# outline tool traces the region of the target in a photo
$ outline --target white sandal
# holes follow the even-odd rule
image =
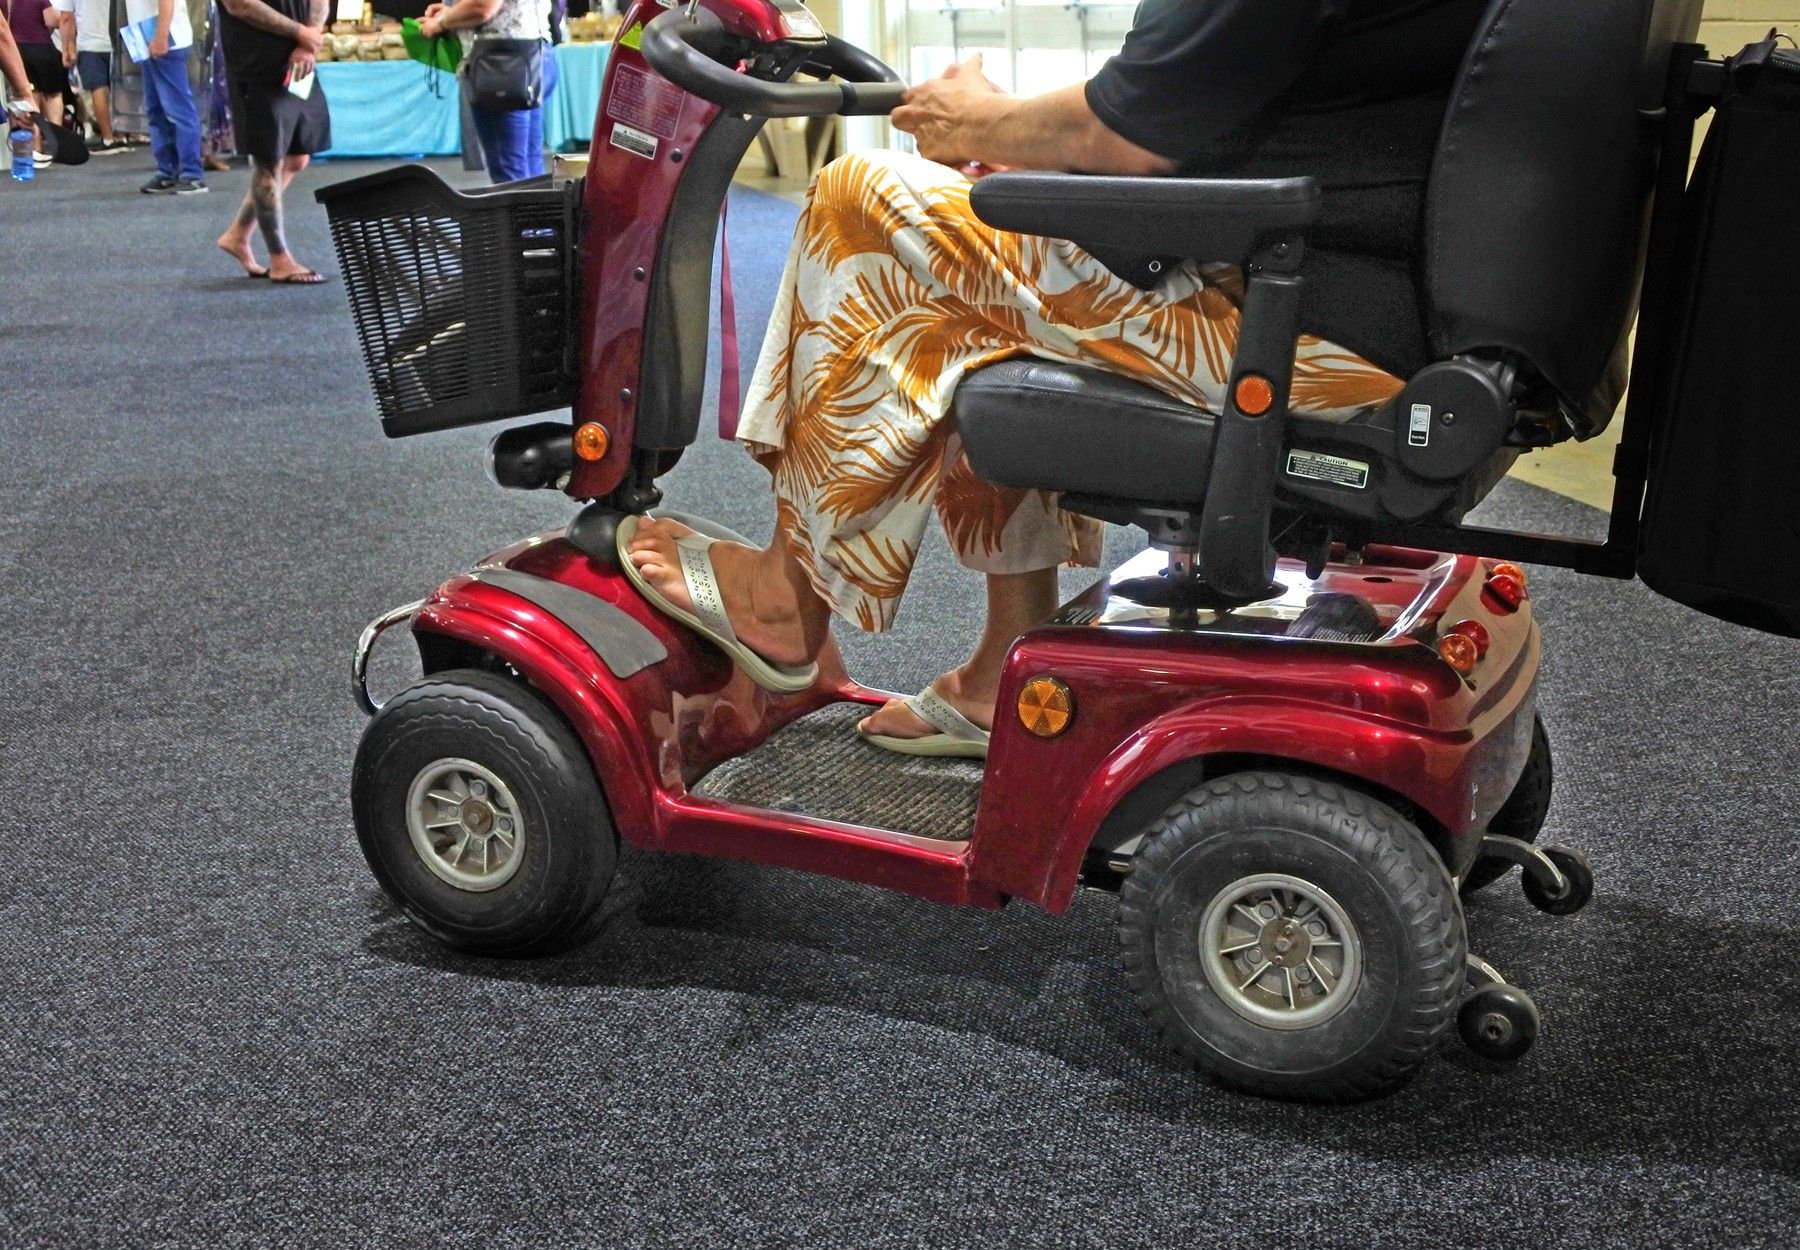
[[[859,725],[858,731],[865,740],[879,747],[899,754],[927,757],[952,757],[986,759],[991,734],[981,729],[950,704],[930,685],[922,691],[902,700],[903,704],[928,725],[937,730],[936,734],[915,738],[902,738],[865,732]]]
[[[818,681],[818,665],[795,666],[774,664],[739,641],[727,617],[710,556],[710,548],[719,540],[696,532],[674,540],[683,576],[694,610],[683,609],[653,589],[630,559],[628,549],[641,518],[628,515],[617,526],[616,547],[623,572],[651,605],[719,646],[758,686],[777,694],[795,694],[809,689]]]

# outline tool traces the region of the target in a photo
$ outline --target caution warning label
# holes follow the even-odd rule
[[[1286,470],[1289,476],[1317,481],[1358,489],[1366,489],[1370,472],[1369,464],[1350,459],[1302,450],[1291,450],[1288,456]]]

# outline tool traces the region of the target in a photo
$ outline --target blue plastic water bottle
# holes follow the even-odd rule
[[[28,128],[19,127],[10,129],[8,138],[11,155],[11,176],[15,181],[32,181],[35,177],[35,167],[32,151],[33,132]]]

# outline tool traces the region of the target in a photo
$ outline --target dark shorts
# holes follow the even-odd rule
[[[310,97],[301,100],[284,87],[236,82],[230,83],[230,102],[237,152],[268,165],[292,155],[313,154],[331,147],[331,131],[329,110],[322,87],[316,80]]]
[[[34,90],[48,96],[63,94],[68,88],[67,74],[62,62],[60,52],[51,44],[18,44],[20,54],[29,81]]]
[[[77,50],[76,69],[83,89],[89,92],[110,87],[110,69],[111,53]]]

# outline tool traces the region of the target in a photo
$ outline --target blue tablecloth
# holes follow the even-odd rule
[[[326,62],[318,64],[318,80],[329,102],[334,143],[324,157],[404,157],[454,155],[462,150],[458,88],[454,77],[409,60],[370,62]],[[545,109],[545,140],[551,150],[563,150],[591,136],[609,49],[607,44],[565,44],[557,46],[558,84]]]
[[[546,146],[553,151],[565,151],[579,142],[590,141],[598,109],[604,73],[611,46],[606,43],[564,44],[556,47],[559,77],[557,86],[545,108],[544,129]]]

